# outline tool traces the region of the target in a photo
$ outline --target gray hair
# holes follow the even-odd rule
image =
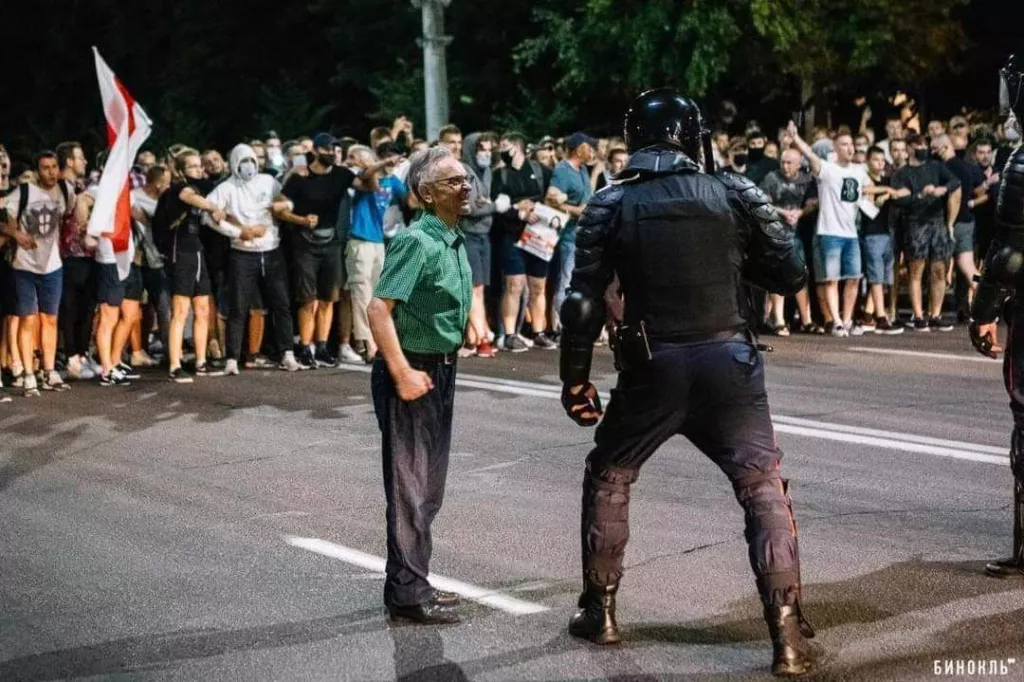
[[[407,184],[417,199],[422,203],[422,198],[419,189],[422,184],[433,182],[438,178],[437,166],[445,159],[454,156],[447,147],[439,145],[422,151],[417,152],[410,157]]]

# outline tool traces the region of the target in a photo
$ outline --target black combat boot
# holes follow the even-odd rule
[[[770,631],[773,647],[772,674],[779,677],[797,677],[811,672],[819,668],[824,659],[824,651],[822,647],[807,640],[801,631],[798,607],[794,605],[765,607],[764,615]]]
[[[603,586],[588,584],[577,604],[581,610],[570,620],[569,631],[573,636],[587,639],[598,645],[616,644],[621,640],[615,616],[615,603],[618,584]]]
[[[988,575],[1000,578],[1019,578],[1024,579],[1024,481],[1017,481],[1015,485],[1014,504],[1013,555],[1008,558],[991,562],[986,565],[985,570]],[[1015,452],[1016,457],[1021,457],[1021,453]]]

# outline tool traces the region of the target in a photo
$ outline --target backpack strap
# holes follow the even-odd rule
[[[69,192],[66,180],[61,179],[58,184],[65,203],[65,217],[73,212],[72,211]]]
[[[16,225],[20,228],[22,218],[26,210],[29,199],[29,186],[26,182],[19,185],[19,206],[16,218]]]
[[[545,193],[543,169],[538,161],[534,160],[528,160],[535,177],[539,191],[539,196],[544,197]]]

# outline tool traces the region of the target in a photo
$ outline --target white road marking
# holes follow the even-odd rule
[[[896,451],[917,453],[996,465],[1009,465],[1008,447],[984,445],[889,431],[773,414],[772,419],[777,432],[840,442],[859,444]],[[460,386],[510,394],[560,400],[561,387],[557,385],[506,379],[481,375],[459,374],[455,383]],[[950,358],[975,360],[969,357],[943,354],[924,354]],[[606,403],[610,397],[607,393],[600,393]],[[367,368],[352,367],[359,372]],[[886,349],[865,349],[873,352]]]
[[[527,615],[539,613],[549,610],[546,606],[510,597],[501,593],[431,573],[428,577],[429,583],[438,589],[456,593],[465,598],[514,615]],[[381,574],[385,572],[386,561],[382,558],[320,539],[291,536],[285,536],[286,542],[292,546],[345,562]]]
[[[975,362],[993,364],[998,364],[1003,361],[999,359],[987,358],[977,354],[975,355],[918,351],[872,347],[850,346],[848,350],[868,353],[936,359],[969,362]]]

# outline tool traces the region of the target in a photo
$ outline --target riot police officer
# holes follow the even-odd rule
[[[996,325],[1003,310],[1009,326],[1006,355],[1003,366],[1004,381],[1010,400],[1014,421],[1010,450],[1010,464],[1014,482],[1013,517],[1013,551],[1010,557],[988,563],[985,571],[992,576],[1004,578],[1024,578],[1024,330],[1011,323],[1024,319],[1024,289],[1021,285],[1024,274],[1024,147],[1018,145],[1011,153],[1002,175],[994,218],[993,234],[971,310],[972,321],[969,330],[972,342],[978,351],[993,358],[1003,349],[998,346]],[[1024,71],[1012,55],[1002,70],[1001,106],[1005,113],[1013,113],[1013,119],[1006,125],[1017,125],[1024,115]]]
[[[780,295],[799,292],[808,277],[804,261],[793,248],[793,237],[764,193],[746,178],[734,174],[712,175],[701,169],[711,167],[710,134],[695,103],[667,88],[642,93],[625,116],[625,136],[632,157],[616,181],[593,198],[578,223],[576,263],[569,297],[562,306],[561,372],[563,407],[578,425],[592,426],[602,418],[584,474],[581,530],[584,588],[569,633],[603,645],[620,641],[614,605],[627,542],[630,489],[643,463],[672,435],[683,434],[720,467],[727,476],[744,511],[749,555],[773,644],[773,673],[784,676],[798,676],[819,667],[823,653],[799,609],[800,583],[796,525],[769,412],[762,361],[751,334],[748,283]],[[590,376],[593,343],[606,321],[605,289],[617,274],[624,303],[620,319],[612,319],[618,379],[605,415]]]

